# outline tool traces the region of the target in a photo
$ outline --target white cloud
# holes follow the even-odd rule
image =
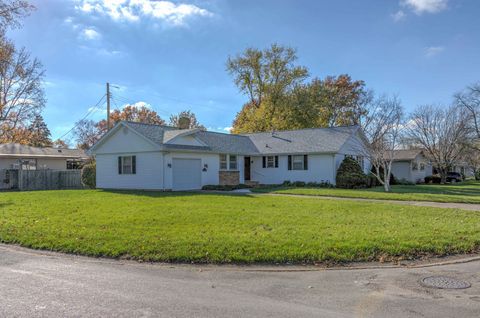
[[[224,127],[222,130],[227,132],[230,133],[232,131],[233,127]]]
[[[395,13],[391,15],[391,16],[394,21],[395,22],[399,22],[405,19],[406,15],[404,11],[400,10]]]
[[[407,7],[415,12],[415,14],[420,15],[424,13],[437,13],[444,10],[448,8],[448,0],[402,0],[401,3],[402,6]]]
[[[427,47],[424,49],[424,53],[425,57],[430,58],[435,56],[439,54],[445,50],[445,48],[441,46],[433,46],[431,47]]]
[[[107,16],[116,21],[126,21],[133,22],[138,21],[145,17],[163,21],[171,25],[180,26],[186,24],[187,18],[195,16],[206,17],[214,16],[211,12],[192,4],[175,3],[170,1],[142,0],[77,0],[77,4],[75,8],[80,11],[86,13],[96,13]]]
[[[82,38],[88,40],[97,40],[101,38],[101,34],[94,29],[89,27],[84,29],[83,29],[80,35],[81,35]]]

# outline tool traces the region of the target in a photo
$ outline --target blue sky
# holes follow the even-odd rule
[[[229,55],[236,55],[248,47],[264,48],[275,42],[298,49],[299,63],[308,67],[312,76],[320,77],[348,73],[355,79],[364,80],[369,88],[380,94],[398,94],[407,110],[424,103],[448,104],[454,93],[469,84],[480,81],[480,18],[480,0],[376,0],[354,1],[247,0],[237,1],[207,0],[156,1],[150,0],[38,0],[33,2],[38,8],[25,22],[22,29],[10,32],[10,36],[19,45],[25,46],[44,63],[46,71],[45,85],[47,101],[44,116],[54,138],[61,136],[95,104],[105,92],[105,81],[118,86],[112,90],[115,101],[113,107],[122,107],[125,103],[146,102],[167,121],[169,114],[186,109],[194,110],[201,123],[213,130],[222,131],[231,126],[233,118],[247,99],[240,94],[225,70],[225,62]],[[98,119],[105,115],[101,109],[92,113],[89,118]]]

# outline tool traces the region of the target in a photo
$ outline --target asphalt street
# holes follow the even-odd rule
[[[0,317],[476,317],[480,317],[480,261],[449,265],[420,268],[342,269],[334,270],[290,271],[299,267],[278,268],[219,266],[202,266],[151,264],[99,259],[41,252],[0,244]],[[442,275],[468,281],[472,286],[466,289],[454,290],[428,288],[419,283],[421,279],[433,275]]]

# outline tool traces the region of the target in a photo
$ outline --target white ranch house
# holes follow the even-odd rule
[[[118,123],[88,151],[95,156],[97,167],[97,187],[108,189],[140,189],[173,191],[201,189],[205,185],[233,185],[242,183],[279,184],[285,181],[328,182],[335,184],[336,171],[345,156],[352,156],[358,160],[366,173],[370,170],[370,163],[362,157],[365,138],[360,128],[356,126],[280,131],[239,135],[210,132],[198,129],[179,129],[172,127],[123,121]]]
[[[415,149],[411,150],[394,150],[394,160],[392,164],[392,173],[396,179],[400,180],[404,180],[415,183],[419,183],[424,182],[426,176],[431,176],[433,172],[433,168],[431,162],[426,157],[422,149]]]

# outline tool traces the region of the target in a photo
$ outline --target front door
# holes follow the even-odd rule
[[[250,176],[250,166],[251,164],[250,157],[244,157],[244,178],[246,181],[250,181],[251,177]]]

